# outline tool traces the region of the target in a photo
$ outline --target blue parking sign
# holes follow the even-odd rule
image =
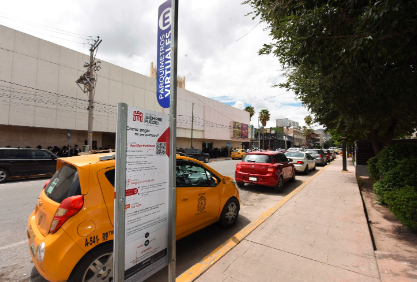
[[[67,133],[67,139],[69,140],[71,137],[71,130],[68,130]]]
[[[157,71],[156,90],[157,100],[160,106],[164,108],[170,108],[171,65],[171,58],[172,54],[171,53],[171,0],[166,1],[166,2],[159,6],[158,13],[158,26],[157,49]]]

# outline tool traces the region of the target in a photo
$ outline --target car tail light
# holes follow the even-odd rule
[[[47,180],[43,188],[44,190],[48,184],[49,184],[50,180],[51,179]]]
[[[319,158],[322,158],[322,155],[319,155]]]
[[[302,161],[297,161],[297,164],[304,164],[304,162]]]
[[[236,166],[236,170],[240,170],[241,169],[241,165],[239,162]]]
[[[275,172],[275,166],[272,166],[268,167],[267,171],[270,172]]]
[[[50,231],[52,234],[56,233],[63,224],[71,217],[80,211],[83,206],[83,196],[81,195],[76,195],[78,196],[74,196],[66,198],[60,205],[57,210],[54,216],[53,220],[51,224]]]

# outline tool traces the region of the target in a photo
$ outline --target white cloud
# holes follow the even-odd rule
[[[257,125],[257,114],[262,108],[270,111],[271,119],[266,126],[275,126],[275,119],[285,117],[304,125],[304,117],[309,114],[306,108],[299,106],[294,93],[271,86],[285,80],[278,59],[273,56],[259,56],[258,52],[264,43],[270,43],[269,33],[265,24],[253,21],[251,16],[244,16],[252,9],[247,5],[241,5],[241,0],[222,1],[218,0],[206,1],[181,0],[179,4],[179,35],[178,74],[187,78],[186,89],[229,104],[242,109],[249,104],[255,108],[256,114],[252,118],[252,124]],[[58,3],[51,0],[39,1],[25,1],[8,1],[3,3],[0,15],[0,23],[84,53],[88,52],[87,46],[48,36],[47,34],[70,40],[86,42],[82,39],[54,33],[29,25],[17,20],[9,20],[1,16],[12,16],[79,34],[100,35],[103,40],[98,52],[99,58],[148,76],[150,63],[156,61],[157,9],[163,1],[145,0],[137,1],[127,0],[120,4],[107,0],[74,1]]]

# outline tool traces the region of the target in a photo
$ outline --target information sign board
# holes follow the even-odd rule
[[[135,281],[143,281],[164,267],[168,264],[168,212],[169,148],[169,119],[167,114],[160,113],[138,108],[127,106],[126,148],[125,181],[125,269],[125,278],[136,275]],[[118,173],[116,169],[116,180]]]

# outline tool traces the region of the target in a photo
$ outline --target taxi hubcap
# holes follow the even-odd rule
[[[113,255],[112,253],[108,253],[101,256],[92,262],[89,267],[86,271],[83,278],[83,282],[106,281],[113,281],[113,274],[112,270],[113,266]]]
[[[232,202],[228,206],[225,215],[226,222],[229,224],[233,223],[236,218],[237,214],[237,208],[236,204]]]

